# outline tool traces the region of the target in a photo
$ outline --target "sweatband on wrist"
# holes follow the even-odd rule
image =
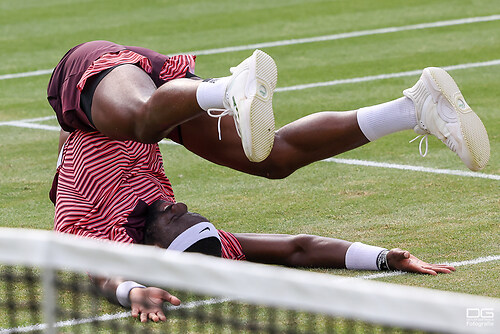
[[[345,256],[345,265],[347,269],[360,270],[380,270],[378,264],[379,255],[387,249],[375,246],[368,245],[358,242],[354,242],[348,249]]]
[[[389,250],[386,249],[381,252],[380,253],[377,258],[377,264],[378,270],[391,270],[388,264],[387,257]]]
[[[130,291],[134,288],[146,288],[145,286],[140,284],[133,281],[126,281],[119,284],[116,290],[116,297],[119,303],[124,307],[130,307],[131,305],[130,299],[129,296]]]

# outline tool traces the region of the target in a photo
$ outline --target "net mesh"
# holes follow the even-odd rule
[[[139,246],[126,246],[53,234],[45,231],[8,230],[0,228],[0,333],[268,333],[370,333],[477,332],[494,333],[498,329],[493,322],[491,326],[467,327],[466,308],[493,309],[493,318],[500,309],[497,299],[398,286],[382,283],[343,278],[297,270],[211,258],[200,255],[171,253],[151,247]],[[164,305],[167,322],[142,323],[131,317],[130,311],[111,303],[101,295],[88,277],[88,273],[99,275],[126,277],[145,284],[163,288],[182,300],[181,306]]]
[[[182,306],[178,307],[164,305],[164,310],[168,320],[164,322],[143,324],[132,318],[130,312],[112,304],[102,297],[85,274],[81,274],[58,270],[53,277],[52,283],[55,289],[55,301],[53,329],[58,333],[229,333],[356,333],[360,332],[389,333],[398,333],[409,332],[400,328],[393,328],[330,316],[262,305],[256,305],[235,301],[228,298],[213,297],[177,290],[168,289],[183,301]],[[50,330],[44,321],[42,299],[42,271],[18,266],[2,266],[0,276],[4,290],[1,294],[7,298],[0,308],[0,333],[36,333]]]

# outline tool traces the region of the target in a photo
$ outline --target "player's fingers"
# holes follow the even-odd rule
[[[421,268],[420,272],[426,274],[433,275],[433,276],[437,275],[437,272],[431,269],[422,267]]]
[[[144,323],[147,322],[148,318],[148,314],[146,312],[142,312],[140,315],[140,321]]]
[[[456,271],[455,267],[451,266],[452,265],[442,264],[438,264],[437,266],[440,268],[445,268],[451,271]]]
[[[139,314],[139,311],[137,307],[133,307],[131,310],[131,315],[135,318],[137,318]]]
[[[439,267],[435,266],[434,265],[433,270],[439,273],[450,273],[455,270],[452,270],[446,267]]]
[[[160,312],[157,312],[157,314],[159,318],[159,320],[163,321],[167,321],[165,320],[167,319],[165,315],[162,311],[158,311]]]
[[[171,304],[177,306],[181,304],[181,301],[176,297],[167,293],[168,294],[167,298],[164,299],[169,302]]]
[[[158,322],[159,320],[159,318],[156,313],[149,313],[149,319],[155,322]]]
[[[454,271],[456,271],[456,269],[452,266],[441,264],[429,264],[427,268],[429,268],[440,272],[444,272],[448,273]]]

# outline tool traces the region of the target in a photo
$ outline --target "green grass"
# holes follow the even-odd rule
[[[406,248],[428,262],[463,261],[500,253],[500,182],[493,180],[317,162],[298,171],[285,180],[267,180],[247,175],[208,163],[177,146],[162,145],[167,174],[173,183],[177,199],[212,220],[218,227],[233,232],[312,233],[383,246]],[[289,0],[267,1],[97,1],[25,0],[0,2],[0,75],[52,68],[70,47],[87,40],[106,39],[129,45],[138,45],[169,53],[249,44],[496,14],[500,13],[500,2],[483,0],[402,1],[309,1]],[[499,59],[500,49],[500,21],[494,21],[269,48],[265,50],[275,58],[279,72],[278,87],[421,69],[427,66],[444,66]],[[53,176],[57,154],[57,132],[0,126],[0,226],[45,229],[52,228],[54,210],[47,195]],[[310,113],[325,110],[349,110],[394,99],[417,80],[416,76],[277,93],[275,97],[276,124],[280,126]],[[491,141],[491,159],[483,173],[500,175],[500,118],[498,93],[500,65],[451,71],[471,105],[484,121]],[[414,135],[408,131],[389,136],[339,157],[467,171],[456,156],[435,139],[431,139],[429,157],[419,158],[417,143],[407,144]],[[484,264],[459,267],[455,274],[435,277],[412,275],[383,278],[388,282],[489,296],[500,297],[499,260]],[[48,75],[0,81],[0,122],[53,115],[45,97]],[[229,67],[238,63],[252,51],[241,51],[197,57],[197,73],[204,77],[227,75]],[[367,273],[331,269],[332,274],[353,276]]]

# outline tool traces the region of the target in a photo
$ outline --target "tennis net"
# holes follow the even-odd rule
[[[196,254],[174,253],[152,247],[137,245],[126,245],[80,238],[43,231],[0,228],[0,333],[166,333],[365,333],[441,332],[446,333],[499,333],[500,303],[498,299],[404,286],[279,267],[219,259]],[[181,299],[181,306],[163,306],[168,321],[160,323],[141,323],[130,316],[130,311],[112,304],[99,294],[88,278],[88,274],[110,277],[121,277],[165,289]]]

